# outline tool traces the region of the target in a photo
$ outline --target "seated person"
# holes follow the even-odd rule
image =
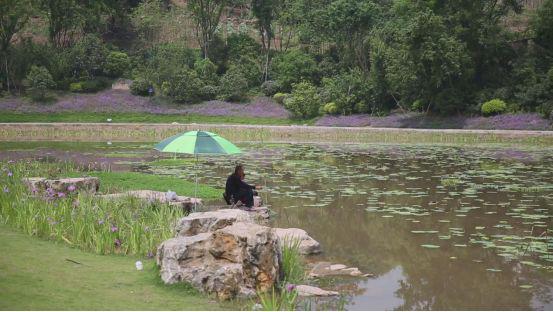
[[[243,204],[248,208],[252,208],[254,201],[253,196],[257,193],[253,191],[256,189],[260,189],[260,187],[250,185],[243,181],[245,176],[244,169],[242,165],[237,165],[235,168],[234,173],[227,178],[225,190],[226,196],[233,200],[236,205],[239,206]]]

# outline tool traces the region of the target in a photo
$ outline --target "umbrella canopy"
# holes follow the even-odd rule
[[[191,131],[185,133],[179,134],[164,140],[155,146],[155,149],[161,152],[191,154],[195,155],[210,154],[237,154],[242,153],[240,149],[230,142],[217,134],[206,131]]]

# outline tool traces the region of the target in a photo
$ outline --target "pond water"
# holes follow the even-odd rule
[[[341,302],[347,310],[490,309],[553,309],[553,229],[551,221],[553,214],[553,154],[552,150],[530,151],[452,147],[389,145],[290,145],[253,144],[241,146],[246,154],[235,157],[202,157],[199,164],[200,182],[221,187],[236,163],[245,163],[248,182],[265,186],[262,196],[275,213],[273,226],[302,228],[323,245],[324,253],[318,258],[357,267],[362,271],[374,274],[374,278],[324,280],[322,286],[343,291],[346,295]],[[160,155],[146,149],[147,145],[118,145],[114,143],[107,154],[105,147],[88,146],[86,151],[68,146],[59,149],[2,151],[0,159],[50,153],[49,157],[91,162],[118,170],[131,170],[193,178],[195,169],[190,162],[152,162]]]

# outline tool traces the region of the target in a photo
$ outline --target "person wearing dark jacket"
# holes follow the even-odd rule
[[[236,204],[242,203],[248,208],[252,208],[254,201],[253,197],[254,195],[254,190],[259,188],[258,187],[247,184],[244,180],[245,175],[243,166],[238,164],[235,168],[234,173],[230,175],[227,179],[226,183],[225,192],[227,196],[233,199]]]

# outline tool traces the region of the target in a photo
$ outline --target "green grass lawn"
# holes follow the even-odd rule
[[[194,115],[190,114],[186,115],[170,115],[143,113],[107,113],[85,112],[38,113],[16,113],[8,111],[0,111],[0,122],[6,123],[23,122],[44,122],[97,123],[104,123],[109,117],[113,123],[169,123],[176,122],[185,124],[192,123],[240,124],[261,125],[282,125],[305,124],[313,124],[314,120],[307,121],[288,119],[262,117],[264,118],[225,116],[214,116]]]
[[[157,275],[152,260],[144,261],[145,271],[136,271],[135,264],[137,258],[121,256],[102,256],[83,252],[54,242],[41,240],[18,232],[4,225],[0,225],[0,310],[213,310],[222,308],[219,304],[185,285],[168,286],[163,284]],[[69,259],[82,264],[76,264],[66,260]]]
[[[98,177],[100,180],[100,192],[108,193],[131,190],[151,190],[164,192],[171,190],[182,196],[194,196],[195,183],[175,177],[169,176],[148,174],[135,172],[87,172],[86,175]],[[198,184],[198,197],[205,199],[213,199],[222,198],[222,194],[223,190],[202,184]],[[75,172],[68,174],[73,177],[83,176],[83,173]]]

